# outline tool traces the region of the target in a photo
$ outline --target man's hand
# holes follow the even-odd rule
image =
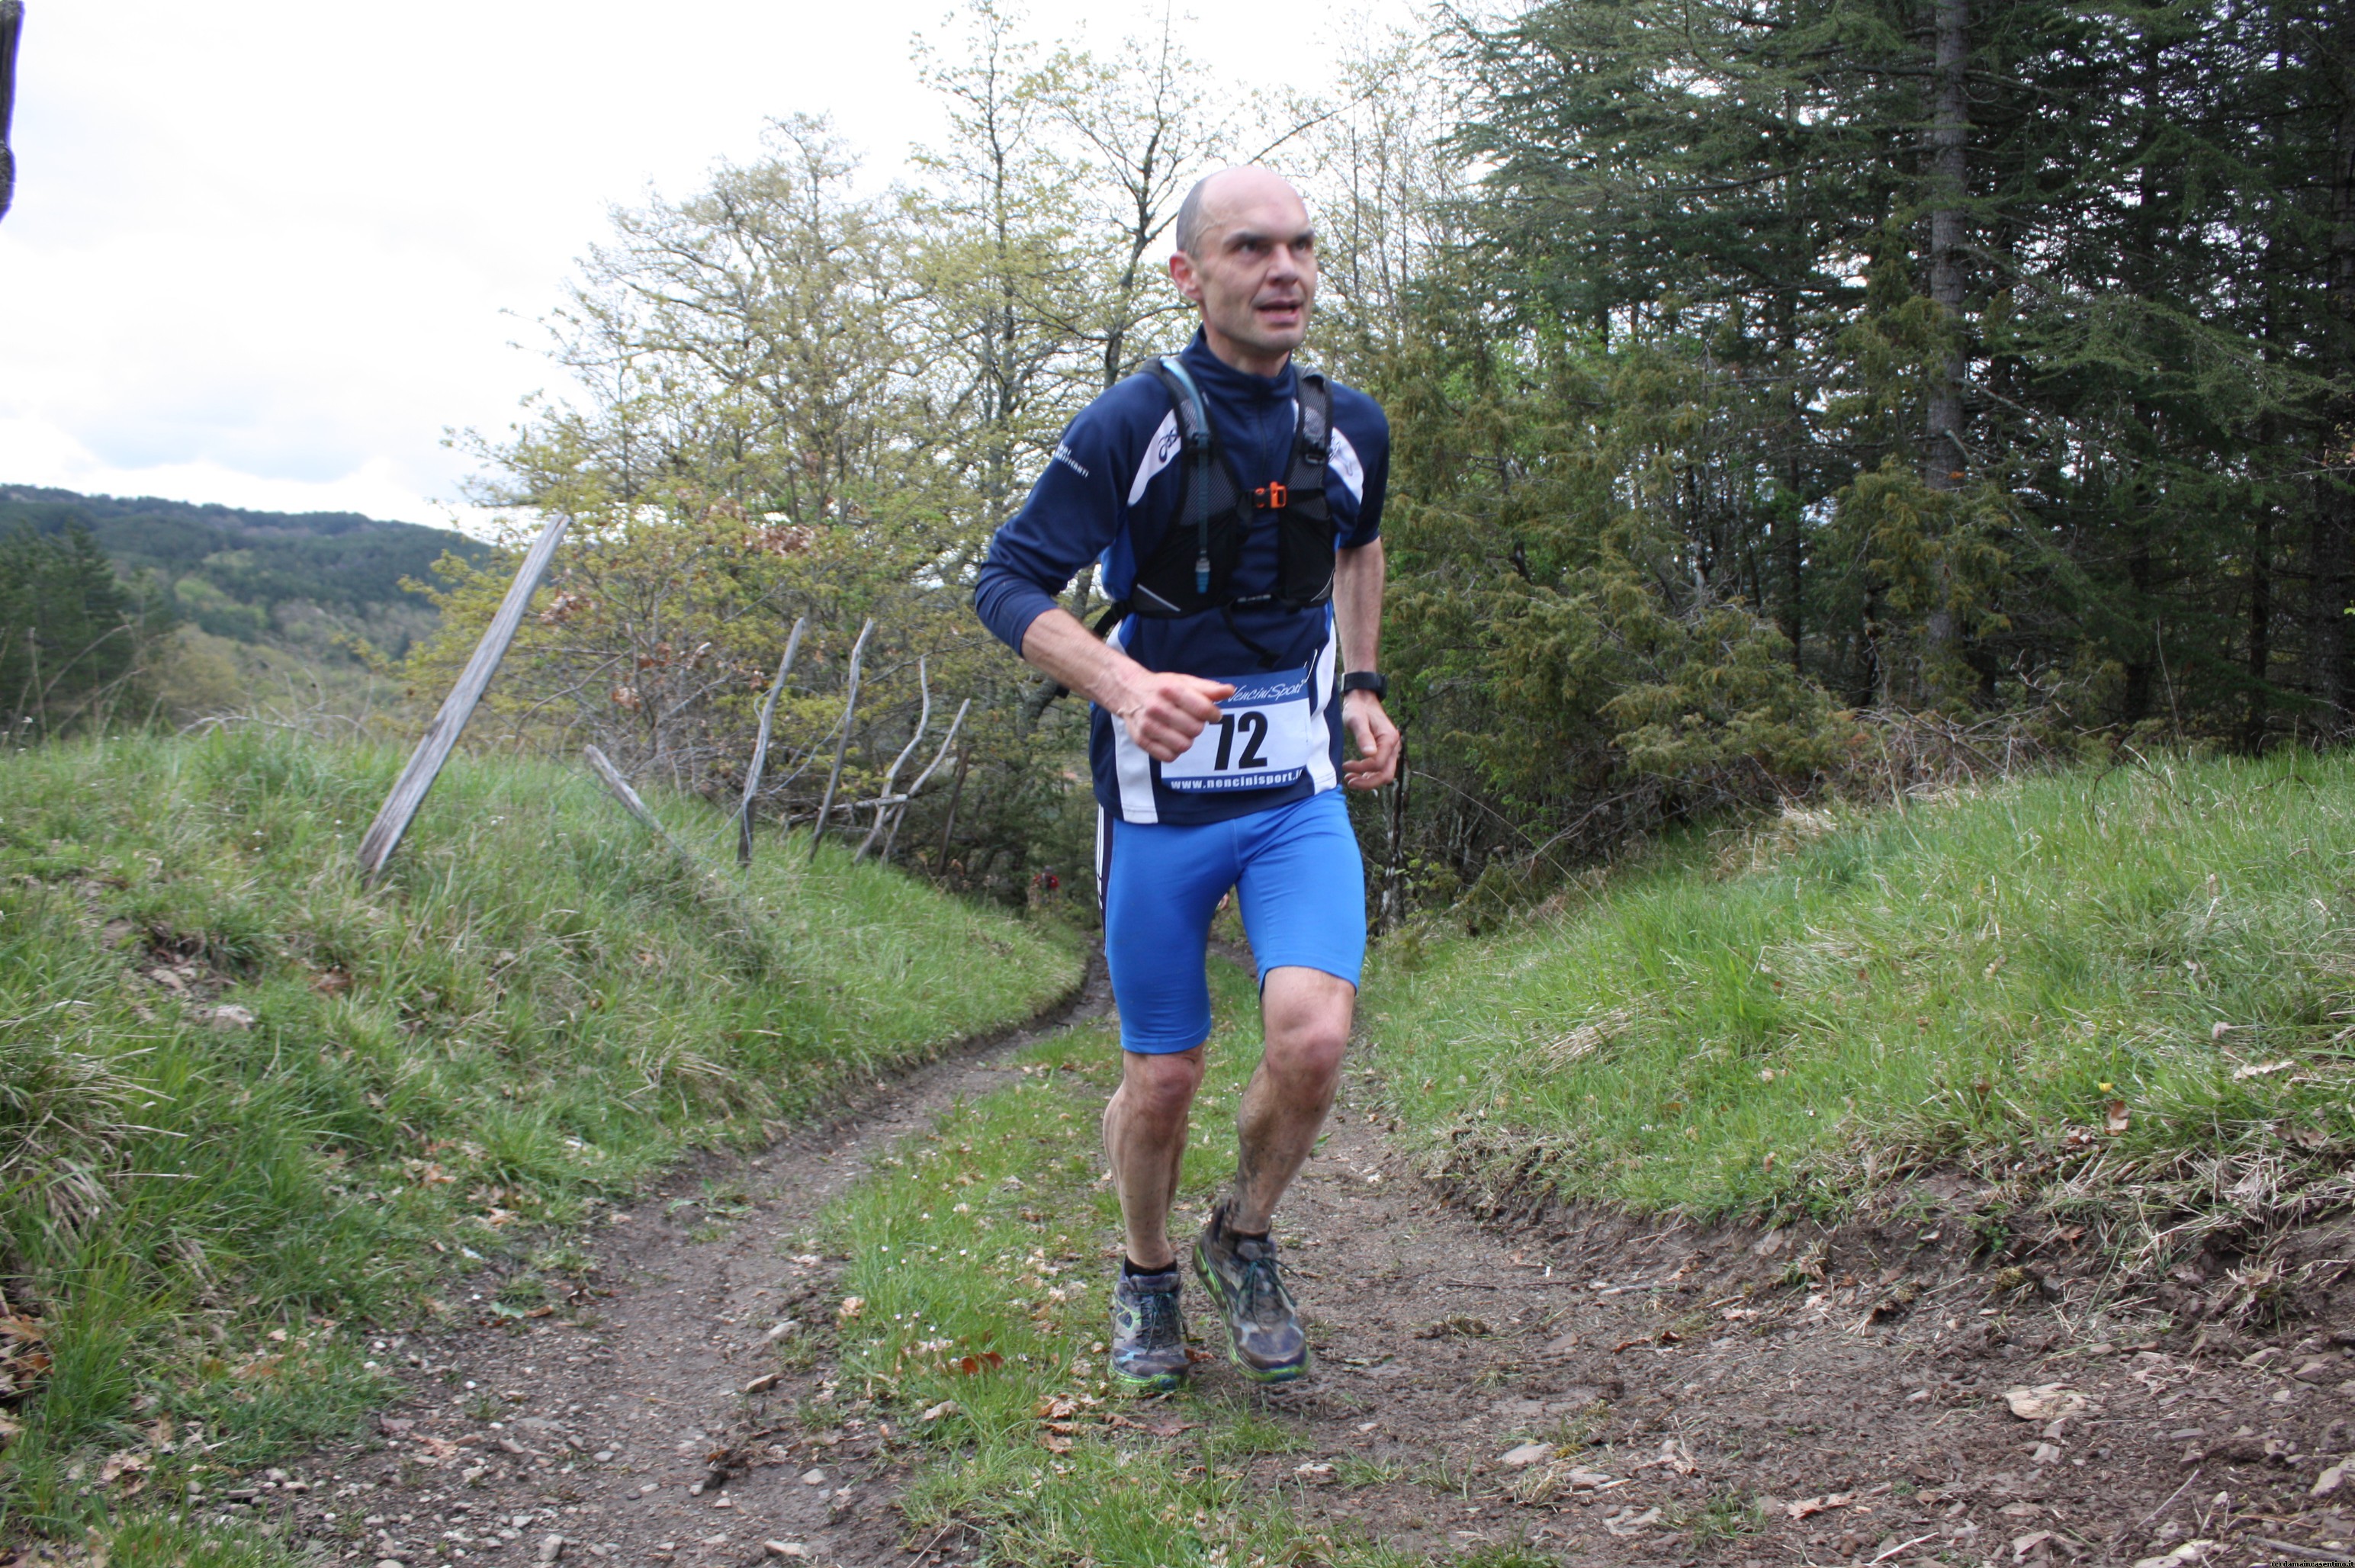
[[[1176,760],[1220,713],[1218,702],[1233,694],[1234,687],[1188,675],[1147,670],[1124,653],[1092,635],[1077,619],[1058,607],[1039,614],[1027,630],[1021,650],[1024,659],[1073,691],[1080,692],[1124,722],[1129,734],[1152,758],[1166,763]]]
[[[1387,715],[1380,699],[1372,691],[1356,690],[1344,695],[1344,720],[1359,755],[1341,765],[1346,787],[1369,791],[1390,783],[1395,778],[1401,750],[1401,733]]]
[[[1145,671],[1139,667],[1134,678],[1124,682],[1116,699],[1105,706],[1125,725],[1129,737],[1152,757],[1166,764],[1181,756],[1208,725],[1220,717],[1220,702],[1235,692],[1233,686],[1179,673]]]

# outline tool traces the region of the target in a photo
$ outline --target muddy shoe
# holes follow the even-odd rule
[[[1223,1204],[1210,1218],[1194,1249],[1194,1270],[1209,1296],[1229,1332],[1232,1358],[1249,1377],[1264,1383],[1288,1382],[1303,1376],[1308,1369],[1309,1348],[1294,1303],[1283,1283],[1272,1238],[1239,1238],[1225,1231]]]
[[[1178,1387],[1189,1366],[1179,1305],[1180,1275],[1174,1264],[1164,1272],[1134,1275],[1123,1268],[1114,1288],[1111,1310],[1112,1321],[1111,1376],[1115,1385],[1135,1393],[1167,1392]]]

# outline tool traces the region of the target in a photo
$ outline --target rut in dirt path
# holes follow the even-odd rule
[[[825,1369],[805,1367],[748,1399],[745,1385],[777,1366],[768,1331],[799,1312],[801,1325],[831,1313],[840,1260],[820,1260],[807,1245],[816,1219],[893,1147],[954,1104],[1000,1086],[1008,1057],[1039,1038],[1110,1008],[1100,962],[1073,997],[1038,1024],[893,1079],[864,1106],[743,1160],[709,1157],[673,1175],[655,1196],[622,1211],[592,1243],[594,1287],[574,1317],[481,1325],[385,1342],[408,1366],[409,1395],[381,1419],[383,1448],[325,1453],[286,1488],[261,1478],[251,1507],[282,1514],[288,1531],[333,1561],[515,1564],[565,1561],[734,1563],[762,1561],[768,1540],[801,1542],[815,1562],[900,1562],[898,1518],[889,1509],[889,1462],[880,1435],[856,1416],[805,1445],[800,1424],[766,1431],[759,1412],[787,1413],[818,1394]],[[729,1192],[725,1234],[699,1196]],[[787,1446],[816,1457],[787,1464]]]
[[[1315,1383],[1261,1407],[1287,1430],[1291,1451],[1243,1459],[1242,1484],[1333,1534],[1367,1535],[1431,1560],[1508,1546],[1570,1563],[1977,1563],[2291,1560],[2262,1543],[2281,1541],[2327,1557],[2355,1535],[2334,1494],[2308,1495],[2355,1416],[2355,1363],[2319,1330],[2273,1351],[2211,1332],[2203,1346],[2062,1302],[1991,1303],[1954,1223],[1815,1238],[1604,1218],[1540,1232],[1494,1232],[1470,1221],[1399,1157],[1364,1076],[1354,1074],[1277,1226],[1320,1359]],[[382,1450],[325,1455],[294,1483],[256,1497],[329,1560],[507,1563],[590,1558],[750,1567],[775,1542],[813,1563],[932,1564],[989,1554],[986,1537],[954,1529],[911,1541],[893,1499],[923,1452],[893,1442],[890,1413],[833,1404],[820,1360],[748,1396],[746,1384],[776,1370],[772,1326],[829,1317],[841,1264],[809,1249],[812,1221],[886,1153],[952,1105],[1003,1084],[1009,1055],[1044,1029],[910,1074],[858,1115],[741,1162],[708,1162],[620,1218],[600,1239],[595,1314],[409,1338],[411,1395],[385,1420]],[[1133,1439],[1173,1466],[1203,1462],[1177,1433],[1254,1396],[1221,1359],[1203,1362],[1166,1440]],[[745,1208],[716,1241],[705,1208],[674,1203],[719,1181],[741,1189]],[[2007,1390],[2058,1383],[2033,1422],[2013,1414]],[[1189,1287],[1196,1334],[1224,1349]],[[1077,1015],[1108,1008],[1099,973]]]

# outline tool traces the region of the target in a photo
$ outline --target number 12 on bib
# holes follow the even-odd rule
[[[1161,779],[1169,788],[1184,791],[1217,791],[1271,787],[1293,783],[1306,772],[1314,751],[1328,742],[1313,704],[1307,670],[1223,677],[1237,689],[1220,704],[1220,720],[1206,727],[1183,755],[1160,766]]]

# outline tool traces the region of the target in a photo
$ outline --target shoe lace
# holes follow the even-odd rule
[[[1287,1315],[1289,1307],[1282,1284],[1279,1268],[1272,1247],[1254,1247],[1236,1253],[1242,1270],[1239,1290],[1244,1316],[1254,1321],[1277,1320]]]
[[[1178,1306],[1176,1292],[1140,1293],[1136,1301],[1140,1339],[1148,1345],[1160,1345],[1176,1340],[1179,1331]]]

